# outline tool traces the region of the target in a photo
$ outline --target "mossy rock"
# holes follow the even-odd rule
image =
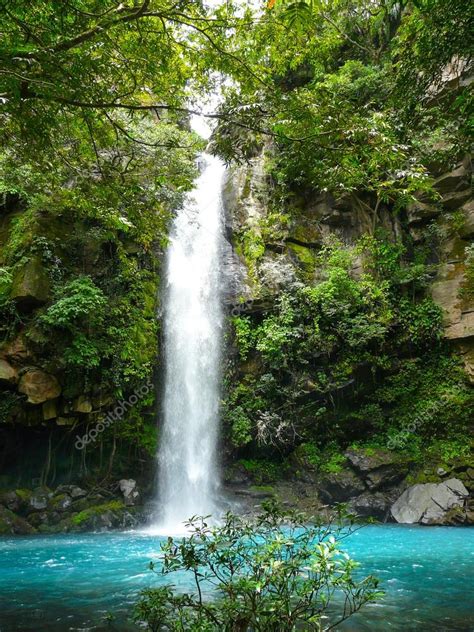
[[[33,257],[17,269],[13,278],[10,296],[21,309],[28,310],[44,303],[49,299],[50,293],[50,280],[41,260],[39,257]]]
[[[316,264],[316,255],[315,251],[311,248],[298,244],[297,244],[288,241],[287,245],[290,250],[296,258],[299,264],[303,267],[306,272],[313,272]]]
[[[78,513],[74,516],[71,519],[72,524],[79,526],[88,521],[92,518],[99,516],[104,513],[110,511],[121,511],[125,509],[125,506],[122,501],[117,500],[113,500],[103,504],[90,507]]]
[[[68,494],[63,493],[55,496],[48,502],[48,511],[55,512],[65,512],[70,508],[72,504],[72,500]]]
[[[136,521],[134,517],[135,512],[135,508],[131,507],[126,507],[122,501],[118,500],[112,500],[96,505],[90,506],[78,512],[73,513],[54,525],[40,525],[39,530],[45,533],[83,532],[92,531],[99,531],[129,527],[133,525]],[[80,501],[74,504],[74,509],[83,502]]]
[[[258,495],[258,497],[276,497],[276,491],[274,487],[267,485],[253,485],[248,489],[254,494]]]
[[[36,529],[24,519],[2,506],[0,506],[0,535],[27,535],[35,533]]]

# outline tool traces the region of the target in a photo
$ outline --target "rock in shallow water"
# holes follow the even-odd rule
[[[397,522],[410,524],[417,523],[429,525],[440,525],[449,523],[447,513],[455,507],[463,508],[464,501],[468,495],[468,491],[459,479],[453,478],[439,484],[431,483],[414,485],[406,490],[392,506],[391,511],[392,516]]]

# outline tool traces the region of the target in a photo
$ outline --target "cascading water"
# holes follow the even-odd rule
[[[216,453],[219,419],[219,387],[222,321],[220,259],[223,236],[221,189],[225,167],[219,159],[204,153],[201,158],[203,167],[194,190],[174,220],[167,256],[164,314],[164,342],[165,364],[164,417],[158,456],[159,493],[158,524],[161,531],[172,532],[183,528],[183,522],[193,515],[207,515],[215,512],[217,491],[219,480]]]

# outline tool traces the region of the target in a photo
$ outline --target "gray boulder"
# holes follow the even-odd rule
[[[441,524],[446,524],[446,515],[449,510],[455,507],[462,507],[468,495],[468,491],[459,479],[453,478],[438,484],[434,483],[418,484],[408,488],[403,493],[392,506],[391,513],[394,519],[399,523],[419,523],[428,525]]]
[[[123,495],[125,506],[133,506],[138,498],[139,496],[139,492],[137,488],[137,482],[133,479],[121,479],[119,482],[119,488]]]
[[[36,511],[41,511],[46,509],[48,505],[49,500],[52,496],[52,492],[47,488],[36,488],[33,492],[29,500],[29,504],[28,511],[30,513]]]

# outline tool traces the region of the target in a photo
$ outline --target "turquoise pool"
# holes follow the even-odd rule
[[[159,584],[163,579],[148,570],[149,561],[159,562],[159,537],[137,532],[124,533],[0,538],[0,632],[113,630],[123,631],[136,629],[128,619],[131,607],[141,589]],[[474,631],[474,528],[426,528],[415,526],[381,525],[365,527],[346,540],[344,548],[361,563],[363,572],[378,575],[386,592],[385,599],[355,616],[340,629],[355,631]],[[115,622],[109,625],[104,618],[109,611],[115,614]],[[173,582],[186,587],[187,578],[182,575]]]

